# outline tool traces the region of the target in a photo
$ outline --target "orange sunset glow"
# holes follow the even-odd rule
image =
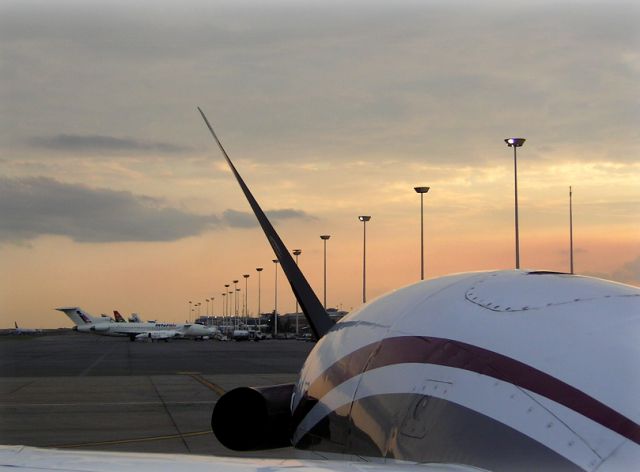
[[[150,12],[143,2],[71,2],[5,2],[0,8],[0,29],[3,64],[0,157],[0,326],[49,327],[72,326],[56,306],[80,306],[94,315],[138,312],[145,320],[182,321],[190,315],[189,304],[213,298],[213,314],[221,314],[223,285],[249,273],[249,312],[257,314],[257,267],[264,267],[261,277],[261,311],[274,310],[274,255],[195,107],[202,106],[239,171],[290,250],[301,248],[300,267],[320,297],[323,289],[323,247],[320,234],[332,235],[327,243],[328,305],[350,310],[362,304],[362,224],[357,215],[372,215],[367,227],[367,300],[420,279],[420,200],[413,186],[431,186],[424,199],[425,271],[427,278],[458,272],[514,267],[514,196],[513,153],[502,140],[513,135],[528,139],[518,153],[521,266],[569,272],[569,185],[573,190],[575,272],[640,286],[639,36],[636,25],[640,8],[629,2],[596,2],[580,5],[570,2],[297,2],[161,2]],[[279,313],[294,312],[294,298],[280,271],[278,283]]]

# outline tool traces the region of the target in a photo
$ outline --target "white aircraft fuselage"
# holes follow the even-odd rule
[[[348,315],[323,336],[305,362],[291,400],[294,447],[419,462],[459,463],[491,470],[519,470],[536,465],[541,470],[632,470],[640,465],[640,377],[637,370],[640,359],[640,289],[594,278],[535,271],[498,271],[454,275],[417,283],[379,298]]]
[[[198,324],[163,323],[157,322],[152,322],[126,323],[110,321],[105,321],[104,319],[93,317],[78,307],[56,309],[63,312],[77,325],[75,329],[79,332],[96,334],[108,336],[128,336],[132,339],[136,337],[139,339],[146,337],[153,339],[160,339],[179,338],[183,337],[190,338],[203,338],[212,336],[218,331],[214,328]]]

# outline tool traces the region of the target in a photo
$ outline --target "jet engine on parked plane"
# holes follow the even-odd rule
[[[220,442],[227,448],[240,451],[259,450],[291,446],[291,399],[294,388],[293,383],[266,387],[242,387],[232,390],[224,395],[217,403],[213,413],[211,422],[213,431]]]

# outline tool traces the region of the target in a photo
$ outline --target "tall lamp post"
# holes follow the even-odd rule
[[[234,326],[239,329],[240,327],[240,323],[239,302],[238,297],[242,295],[240,295],[241,289],[239,288],[235,288],[236,296],[235,294],[236,304],[236,310]]]
[[[190,301],[188,302],[189,306],[188,317],[187,322],[189,322],[192,310],[192,301]]]
[[[506,138],[505,141],[508,147],[513,147],[514,155],[514,185],[515,207],[515,249],[516,269],[520,269],[519,233],[518,210],[518,197],[517,174],[517,148],[522,146],[526,140],[525,138]]]
[[[363,303],[366,303],[366,224],[371,218],[371,216],[364,215],[357,218],[363,223]]]
[[[570,233],[570,273],[574,275],[574,269],[573,238],[573,234],[572,211],[572,188],[570,185],[569,190],[569,211]]]
[[[424,280],[424,220],[423,216],[424,212],[423,198],[426,193],[431,189],[427,186],[421,187],[414,187],[415,191],[420,194],[421,208],[421,229],[420,233],[421,243],[421,280]]]
[[[237,295],[238,290],[237,285],[239,281],[240,280],[233,280],[235,296],[234,294],[234,315],[237,319],[238,313],[238,299]],[[235,325],[235,320],[234,323]]]
[[[245,324],[247,323],[248,307],[248,279],[250,276],[250,274],[243,274],[243,276],[245,280],[245,289],[244,308],[244,312]]]
[[[299,332],[299,307],[297,297],[295,297],[296,299],[295,305],[296,321],[295,330],[297,336]],[[295,256],[296,265],[298,265],[298,256],[301,255],[302,251],[301,249],[295,249],[294,248],[293,253]]]
[[[323,240],[324,248],[324,292],[323,305],[326,312],[327,304],[327,296],[326,298],[327,290],[327,240],[331,239],[330,238],[330,235],[322,235],[319,237]]]
[[[230,316],[230,311],[229,309],[231,300],[230,297],[227,297],[225,301],[226,301],[225,306],[226,317]],[[228,295],[228,290],[230,286],[230,284],[225,284],[225,291]]]
[[[222,314],[223,322],[226,315],[226,292],[224,292],[221,294],[223,298],[222,301],[223,306],[222,309]]]
[[[277,273],[278,261],[279,260],[275,259],[271,261],[274,263],[275,273],[275,284],[274,307],[274,328],[273,330],[274,334],[274,338],[277,337],[278,318],[277,307]]]
[[[255,268],[258,273],[258,312],[257,314],[259,319],[261,315],[261,305],[260,307],[261,301],[261,273],[263,269],[262,267]]]

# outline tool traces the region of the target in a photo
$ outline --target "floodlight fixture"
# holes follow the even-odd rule
[[[521,147],[524,143],[527,140],[524,138],[507,138],[504,140],[508,147]]]

